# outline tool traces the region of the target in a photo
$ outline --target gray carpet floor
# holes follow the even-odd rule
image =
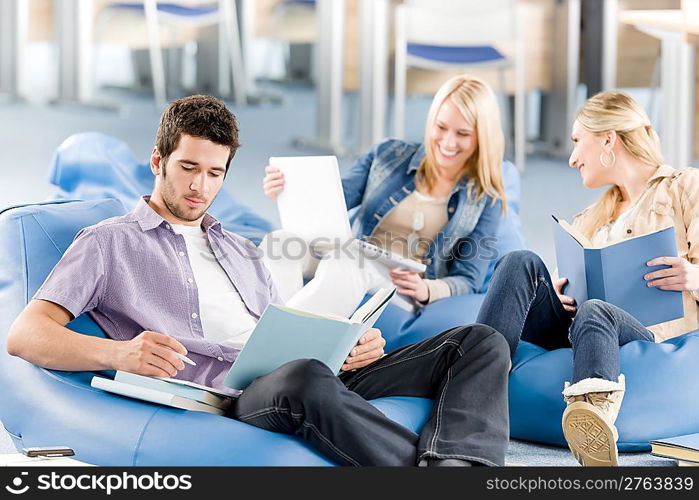
[[[139,158],[146,159],[151,151],[160,113],[149,96],[139,96],[121,91],[103,91],[102,99],[120,103],[123,110],[119,113],[66,104],[51,106],[28,103],[0,103],[0,147],[4,156],[0,169],[3,180],[0,184],[0,208],[17,204],[44,200],[54,191],[45,176],[52,155],[58,145],[71,134],[83,131],[98,131],[112,135],[127,142]],[[227,178],[225,187],[260,214],[277,223],[278,218],[274,204],[263,196],[260,186],[268,156],[319,154],[317,150],[296,148],[291,145],[292,138],[315,136],[315,103],[312,88],[298,86],[273,88],[285,98],[281,104],[266,104],[238,108],[230,104],[240,121],[242,146],[234,160],[233,169]],[[528,247],[540,254],[552,268],[555,264],[549,219],[551,212],[568,219],[598,196],[598,192],[584,189],[580,184],[577,172],[567,167],[567,159],[556,159],[534,154],[529,156],[526,170],[522,176],[521,216]],[[568,450],[512,440],[507,457],[508,464],[531,466],[535,465],[560,466],[577,464]],[[421,141],[424,119],[430,100],[426,97],[409,98],[407,138]],[[357,141],[358,111],[356,95],[347,95],[344,108],[345,144],[351,151]],[[622,454],[621,465],[669,465],[671,461],[654,457],[647,453]],[[14,452],[14,448],[5,432],[0,430],[0,453]],[[341,168],[346,169],[356,157],[356,152],[340,158]]]

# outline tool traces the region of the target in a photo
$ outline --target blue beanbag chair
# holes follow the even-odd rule
[[[699,378],[699,330],[659,343],[635,341],[620,347],[621,370],[626,380],[626,392],[616,424],[619,434],[618,447],[620,451],[650,451],[649,440],[699,432],[699,396],[694,385]],[[565,405],[561,393],[565,381],[570,381],[572,376],[572,350],[568,348],[549,351],[526,342],[521,342],[516,352],[509,381],[510,423],[512,437],[536,442],[566,446],[561,427],[561,418]]]
[[[94,373],[56,371],[40,368],[16,357],[10,357],[4,346],[0,351],[0,386],[3,392],[0,402],[0,419],[17,448],[59,444],[74,448],[78,460],[98,465],[113,466],[141,465],[146,466],[224,465],[269,466],[291,465],[300,466],[335,465],[331,461],[297,437],[268,431],[228,418],[205,413],[182,410],[118,396],[92,388],[89,383]],[[31,298],[81,228],[126,211],[117,199],[72,202],[60,201],[7,209],[0,213],[0,315],[0,345],[5,346],[7,333],[13,321]],[[386,416],[418,433],[431,412],[432,403],[428,398],[392,397],[370,401]],[[73,330],[90,335],[105,336],[88,315],[81,315],[67,326]]]

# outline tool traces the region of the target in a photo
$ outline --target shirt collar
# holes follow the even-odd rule
[[[675,173],[676,169],[669,165],[661,165],[651,177],[648,182],[649,184],[656,179],[660,178],[671,177]]]
[[[412,174],[417,171],[419,166],[426,154],[424,144],[420,144],[420,145],[413,155],[408,165],[407,170],[407,174]]]
[[[676,169],[669,165],[660,165],[646,183],[649,187],[656,179],[660,179],[670,177],[676,172]],[[575,219],[583,215],[588,211],[590,207],[588,207],[583,210],[575,215]]]
[[[142,231],[147,231],[167,223],[148,203],[150,199],[150,195],[143,195],[133,211],[134,216]],[[215,218],[207,213],[203,217],[201,227],[206,233],[211,229],[221,233],[221,223]]]

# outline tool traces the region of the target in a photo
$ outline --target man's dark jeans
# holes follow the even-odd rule
[[[519,250],[505,255],[497,264],[484,302],[479,312],[477,321],[494,328],[505,336],[513,356],[520,339],[540,346],[549,350],[566,347],[573,347],[573,384],[586,378],[600,378],[616,382],[620,373],[619,362],[619,347],[634,340],[654,341],[653,334],[628,313],[609,303],[594,298],[579,305],[574,319],[566,312],[557,296],[547,269],[540,257],[531,251]]]
[[[481,325],[471,325],[452,329],[418,343],[406,346],[387,355],[366,367],[337,376],[324,364],[316,360],[299,360],[287,363],[268,375],[256,379],[243,393],[230,410],[229,416],[264,429],[292,434],[302,437],[328,456],[343,465],[380,465],[411,466],[426,458],[454,458],[490,465],[503,465],[509,434],[507,387],[509,358],[508,347],[502,336],[491,328]],[[388,418],[366,400],[387,396],[409,396],[431,398],[434,402],[432,413],[421,432],[417,434]]]

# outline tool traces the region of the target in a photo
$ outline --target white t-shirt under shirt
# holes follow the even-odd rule
[[[593,245],[605,245],[609,243],[620,241],[625,238],[624,227],[624,222],[629,216],[632,210],[628,209],[617,217],[617,219],[609,224],[601,227],[595,234],[592,241]]]
[[[193,274],[193,279],[198,289],[200,317],[205,338],[218,344],[241,349],[249,338],[252,331],[256,324],[256,320],[248,311],[239,293],[225,272],[216,259],[205,233],[200,226],[172,225],[173,230],[184,237]]]

